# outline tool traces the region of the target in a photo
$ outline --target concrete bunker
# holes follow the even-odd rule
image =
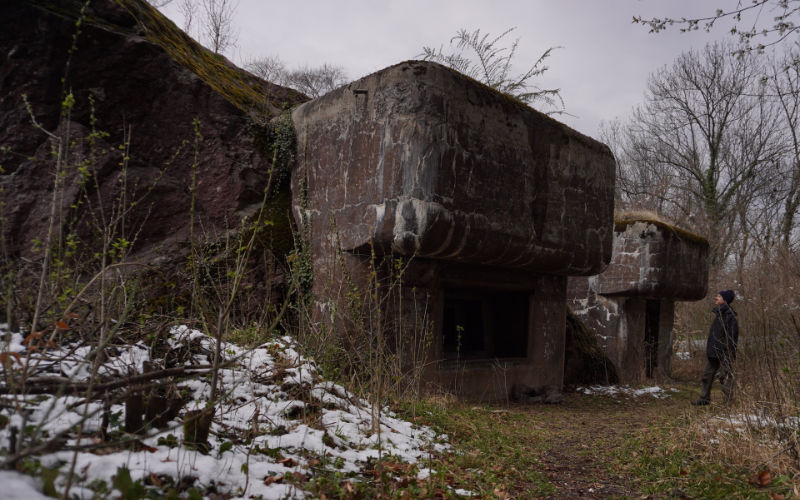
[[[518,102],[436,63],[409,61],[384,69],[297,108],[292,116],[298,135],[298,161],[292,176],[294,217],[308,235],[314,275],[312,289],[317,320],[345,331],[354,325],[342,312],[352,310],[355,301],[363,311],[365,290],[380,284],[382,292],[398,295],[379,308],[385,333],[401,340],[415,336],[411,330],[424,321],[433,339],[417,358],[407,354],[409,362],[424,366],[424,383],[473,399],[505,399],[513,386],[561,388],[563,376],[567,275],[593,275],[603,270],[611,258],[615,164],[607,147]],[[402,284],[395,287],[389,285],[395,261],[403,264]]]
[[[571,277],[568,281],[569,307],[597,336],[598,342],[613,363],[622,382],[637,383],[650,378],[663,378],[671,376],[671,365],[675,301],[701,300],[707,294],[708,262],[708,242],[704,238],[657,220],[631,218],[623,215],[615,223],[613,254],[611,264],[601,275],[587,277]]]

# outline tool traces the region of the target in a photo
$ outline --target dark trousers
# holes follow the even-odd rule
[[[719,375],[718,376],[726,402],[730,401],[734,380],[729,361],[716,358],[707,358],[702,377],[702,391],[700,397],[701,400],[710,401],[710,395],[713,382],[715,375]]]

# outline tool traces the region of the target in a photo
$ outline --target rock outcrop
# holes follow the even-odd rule
[[[142,0],[93,0],[83,12],[84,1],[9,0],[0,4],[0,150],[3,232],[10,256],[30,256],[47,233],[51,216],[51,200],[58,204],[56,231],[76,233],[85,241],[124,212],[125,230],[116,236],[132,242],[134,252],[151,256],[173,255],[189,236],[193,193],[196,235],[212,240],[239,226],[241,217],[252,213],[262,201],[271,170],[272,151],[264,139],[269,136],[268,121],[282,110],[305,99],[302,95],[256,78],[197,44]],[[97,219],[101,206],[106,220]],[[58,192],[53,196],[58,171]],[[273,177],[273,187],[281,180]]]

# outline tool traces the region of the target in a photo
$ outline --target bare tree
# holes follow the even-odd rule
[[[469,31],[462,29],[450,40],[451,48],[455,44],[455,52],[445,53],[443,47],[437,49],[425,46],[420,56],[424,59],[443,64],[523,102],[530,105],[542,105],[548,114],[563,113],[564,105],[559,89],[543,89],[534,84],[533,80],[543,75],[549,69],[545,62],[555,47],[548,48],[527,71],[517,74],[511,73],[520,39],[515,39],[510,46],[502,45],[503,39],[516,28],[512,27],[496,37],[492,37],[489,33],[481,34],[480,29]]]
[[[658,33],[674,25],[679,26],[682,33],[702,29],[710,32],[720,20],[731,20],[734,26],[730,29],[731,34],[738,37],[740,42],[739,53],[755,50],[760,51],[769,46],[779,44],[790,38],[800,27],[796,22],[800,16],[800,0],[752,0],[737,2],[736,7],[732,9],[716,9],[714,13],[704,17],[688,18],[653,17],[633,16],[633,22],[648,26],[651,33]]]
[[[318,67],[312,67],[304,66],[288,73],[287,78],[287,86],[291,87],[313,98],[323,95],[343,85],[349,81],[347,75],[341,67],[332,65],[326,63]]]
[[[681,55],[672,66],[659,71],[650,78],[644,104],[634,111],[631,121],[625,127],[619,160],[626,163],[620,170],[623,176],[633,175],[625,181],[634,191],[645,192],[653,178],[668,186],[659,186],[661,201],[668,205],[673,213],[708,235],[712,248],[712,264],[722,264],[748,233],[749,217],[758,206],[757,201],[768,199],[778,167],[781,150],[779,121],[774,101],[768,98],[762,78],[764,68],[759,60],[747,54],[735,57],[731,45],[713,44],[701,52],[688,52]]]
[[[317,98],[349,82],[349,78],[342,67],[325,63],[318,67],[303,66],[293,70],[288,69],[285,63],[278,56],[271,56],[252,61],[246,65],[247,69],[254,74],[268,81],[292,88],[312,98]]]
[[[795,228],[797,212],[800,207],[800,58],[797,53],[789,53],[781,59],[771,59],[768,76],[770,91],[776,98],[785,130],[786,150],[782,163],[782,173],[776,180],[778,185],[774,188],[777,195],[780,189],[783,203],[779,233],[783,244],[787,246],[791,243],[791,238]]]
[[[186,33],[191,35],[193,23],[197,16],[197,5],[196,0],[180,0],[178,4],[178,9],[183,18],[183,29]]]
[[[634,141],[635,135],[627,124],[618,119],[601,125],[600,139],[611,148],[617,164],[615,206],[622,210],[643,210],[652,211],[672,219],[681,219],[682,215],[673,211],[673,204],[681,193],[674,185],[675,178],[669,170],[652,168],[648,163],[639,161],[641,154],[636,148],[638,143]],[[686,203],[679,203],[681,207]]]
[[[247,70],[265,80],[280,85],[286,85],[286,79],[288,72],[286,65],[278,56],[269,56],[251,61],[245,65]]]
[[[203,23],[201,30],[202,35],[205,40],[208,47],[216,53],[223,53],[230,47],[236,45],[237,35],[233,22],[234,15],[238,5],[238,0],[202,0],[202,7],[204,16]]]

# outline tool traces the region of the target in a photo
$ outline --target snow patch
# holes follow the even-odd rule
[[[618,396],[639,397],[648,395],[660,399],[670,397],[666,390],[658,386],[646,387],[638,389],[634,389],[626,385],[620,386],[613,385],[607,386],[595,385],[586,387],[578,387],[575,391],[588,395],[599,395],[615,397]]]
[[[292,337],[280,337],[250,350],[225,342],[220,347],[225,363],[219,371],[220,387],[225,395],[217,402],[206,454],[184,447],[184,430],[181,418],[175,418],[165,429],[152,429],[136,438],[137,446],[127,448],[101,440],[99,431],[107,424],[109,433],[121,433],[125,420],[125,405],[118,403],[104,405],[103,396],[85,400],[83,395],[6,396],[5,408],[19,408],[20,412],[3,411],[10,419],[0,433],[0,450],[8,449],[12,429],[33,429],[28,434],[40,442],[58,437],[64,444],[35,456],[43,466],[60,470],[55,485],[60,494],[66,488],[66,477],[74,458],[76,475],[70,497],[96,498],[98,483],[110,488],[119,468],[128,468],[134,481],[163,476],[179,481],[190,476],[198,490],[212,486],[226,498],[304,498],[308,494],[287,482],[264,480],[289,473],[313,476],[312,468],[326,467],[346,474],[362,472],[370,461],[389,455],[410,464],[450,448],[445,438],[427,427],[404,421],[383,407],[376,422],[370,404],[335,383],[322,380],[313,361],[301,355]],[[36,367],[31,377],[65,377],[70,383],[88,382],[94,363],[86,358],[92,346],[74,344],[44,351],[27,351],[21,334],[0,330],[0,338],[7,339],[6,349],[30,358],[30,366]],[[182,325],[172,328],[166,342],[173,352],[186,352],[185,366],[209,365],[215,349],[215,338]],[[103,381],[143,371],[145,362],[154,361],[150,346],[141,343],[112,349],[98,371]],[[210,396],[210,375],[175,381],[175,389],[189,397],[181,413],[207,408]],[[31,477],[2,470],[3,498],[42,499],[41,485]],[[77,454],[63,447],[84,447]],[[4,379],[6,367],[0,367],[0,379]]]

